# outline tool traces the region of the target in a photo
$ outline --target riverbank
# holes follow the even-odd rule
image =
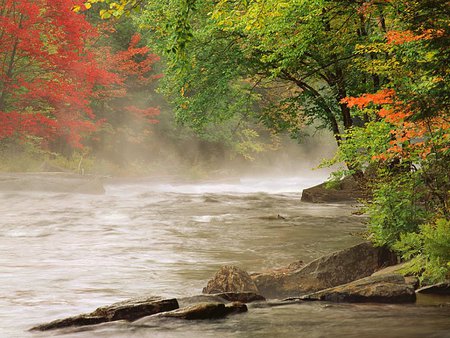
[[[156,319],[163,318],[178,320],[212,320],[226,317],[232,314],[242,314],[248,311],[247,303],[256,303],[256,308],[267,307],[277,307],[314,301],[341,303],[368,303],[407,304],[416,303],[416,294],[434,295],[436,300],[440,295],[440,306],[444,312],[450,309],[450,282],[415,290],[418,284],[417,280],[405,278],[398,273],[398,267],[393,269],[393,264],[397,263],[396,256],[385,249],[373,247],[369,242],[363,243],[322,257],[303,266],[298,261],[286,268],[263,273],[266,277],[262,285],[259,273],[250,275],[237,267],[223,266],[207,284],[202,293],[207,295],[176,299],[165,299],[157,297],[133,299],[101,307],[90,313],[61,319],[33,327],[31,331],[44,331],[66,329],[75,330],[79,327],[94,326],[104,323],[123,321],[132,325],[152,325]],[[294,296],[283,300],[267,300],[260,292],[272,298],[289,295]]]

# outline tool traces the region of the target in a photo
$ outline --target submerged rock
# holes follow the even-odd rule
[[[301,300],[313,300],[337,302],[354,302],[359,303],[364,302],[387,303],[406,303],[415,302],[416,298],[414,287],[406,283],[403,276],[395,274],[388,275],[372,276],[357,280],[349,283],[310,294],[300,297]]]
[[[160,317],[164,317],[177,318],[189,320],[210,319],[221,318],[233,313],[238,313],[247,312],[247,307],[245,304],[238,302],[234,302],[226,305],[222,303],[212,302],[214,303],[201,303],[197,304],[187,307],[168,312],[161,313],[155,316]]]
[[[121,320],[134,321],[140,318],[162,312],[169,311],[180,308],[176,299],[163,299],[156,297],[150,297],[152,298],[133,299],[122,302],[115,303],[111,305],[98,308],[93,312],[88,314],[84,314],[59,320],[33,327],[31,330],[43,331],[62,328],[78,326],[93,325],[101,323]]]
[[[349,176],[339,182],[336,187],[331,188],[327,188],[327,183],[323,183],[313,187],[309,188],[303,190],[302,194],[301,201],[305,202],[318,203],[330,203],[339,202],[354,201],[358,199],[363,198],[365,195],[363,191],[359,186],[355,179]]]
[[[296,297],[306,293],[313,292],[347,283],[361,278],[369,276],[374,272],[384,267],[397,263],[397,257],[391,252],[383,248],[376,248],[368,242],[364,242],[355,246],[323,256],[302,267],[281,273],[277,271],[258,274],[253,274],[252,278],[258,290],[264,297],[271,298]]]
[[[206,294],[212,294],[228,292],[250,292],[259,293],[258,289],[249,274],[245,271],[235,266],[222,266],[219,270],[210,281],[208,281],[207,285],[202,292]]]

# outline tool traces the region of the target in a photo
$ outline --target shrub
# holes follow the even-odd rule
[[[396,251],[400,253],[403,259],[408,260],[403,272],[406,274],[413,274],[418,276],[421,282],[431,283],[438,282],[450,277],[450,221],[445,219],[439,219],[434,223],[421,225],[418,233],[404,233],[400,235],[400,239],[392,246]]]

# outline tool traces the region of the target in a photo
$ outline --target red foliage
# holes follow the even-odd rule
[[[106,70],[98,64],[93,53],[86,48],[86,42],[96,37],[97,32],[82,16],[71,11],[72,6],[80,2],[69,0],[5,0],[0,6],[0,61],[0,88],[1,92],[0,105],[0,138],[30,134],[40,136],[47,140],[56,137],[64,137],[73,147],[81,147],[80,139],[82,134],[94,130],[96,125],[89,104],[96,85],[110,85],[119,81],[118,76]]]
[[[39,136],[46,140],[64,137],[71,146],[80,147],[82,135],[94,131],[98,124],[90,107],[91,100],[99,96],[97,90],[116,87],[116,92],[109,92],[110,95],[123,95],[125,91],[119,86],[123,84],[123,74],[109,70],[100,64],[96,53],[90,51],[87,44],[98,36],[98,31],[86,21],[84,16],[70,10],[75,5],[81,5],[83,1],[65,0],[6,0],[0,3],[0,138],[33,135]],[[151,61],[147,63],[134,65],[145,70],[149,69]],[[115,60],[120,63],[126,59],[123,55]],[[129,67],[129,72],[133,64],[121,67]],[[141,51],[137,48],[134,55]]]
[[[163,75],[159,74],[154,76],[151,72],[153,69],[153,64],[161,59],[156,55],[150,53],[150,48],[146,46],[138,47],[141,38],[139,34],[132,35],[132,37],[127,50],[120,51],[114,54],[110,52],[106,51],[109,55],[109,59],[108,63],[113,66],[112,71],[117,74],[126,82],[130,82],[131,81],[140,85],[146,85],[159,78]]]
[[[96,92],[98,97],[106,101],[114,101],[109,106],[109,111],[104,109],[101,113],[105,117],[113,115],[115,116],[122,115],[121,122],[126,121],[131,124],[134,122],[142,128],[157,123],[156,117],[160,113],[159,109],[142,105],[142,96],[148,95],[148,85],[163,75],[153,73],[153,64],[159,60],[159,57],[151,52],[150,48],[146,46],[138,46],[141,40],[140,34],[136,34],[131,37],[128,49],[113,53],[110,47],[104,46],[97,49],[98,58],[103,60],[104,64],[108,65],[108,70],[117,75],[120,80],[119,86],[110,86]],[[142,108],[135,105],[137,101],[141,103]],[[113,123],[113,127],[122,127]],[[111,29],[105,29],[111,33]],[[141,95],[142,91],[147,94]]]

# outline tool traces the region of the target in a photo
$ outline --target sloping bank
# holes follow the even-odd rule
[[[72,173],[64,172],[36,172],[34,173],[0,173],[0,191],[12,191],[16,192],[25,191],[41,191],[46,192],[69,193],[92,194],[102,194],[106,191],[103,186],[103,180],[101,177],[86,175],[84,176]]]

